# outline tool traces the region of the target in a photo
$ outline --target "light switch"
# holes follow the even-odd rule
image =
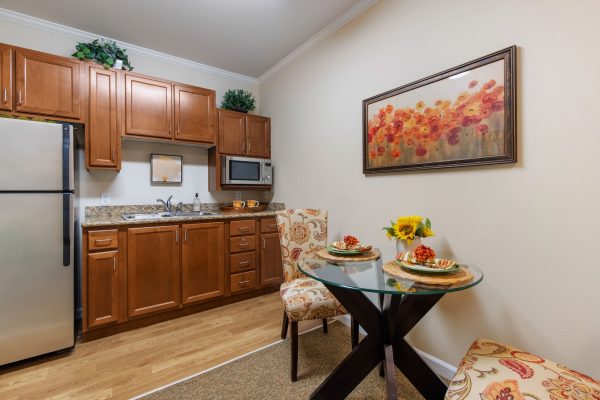
[[[101,196],[101,204],[102,206],[106,206],[110,205],[110,201],[111,201],[109,193],[102,193]]]
[[[235,194],[235,198],[236,200],[240,200],[241,198],[241,193],[240,191],[236,191]]]

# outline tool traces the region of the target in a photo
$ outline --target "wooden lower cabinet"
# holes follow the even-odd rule
[[[182,252],[182,304],[189,304],[225,295],[225,284],[224,223],[219,221],[214,223],[207,223],[187,224],[182,226],[183,233]]]
[[[262,286],[271,285],[277,285],[283,283],[283,272],[281,252],[279,237],[278,233],[261,234],[261,271],[260,282]]]
[[[283,278],[279,240],[274,218],[246,218],[236,220],[218,220],[139,226],[120,225],[105,227],[84,227],[82,236],[83,254],[82,302],[84,339],[88,340],[147,325],[276,291]]]
[[[118,320],[118,311],[119,307],[118,294],[118,250],[88,254],[88,261],[87,303],[88,323],[89,327],[95,327],[113,323]]]
[[[168,226],[133,228],[128,229],[127,246],[128,257],[127,270],[127,281],[128,315],[134,317],[179,307],[180,301],[180,290],[181,276],[180,265],[179,226]]]

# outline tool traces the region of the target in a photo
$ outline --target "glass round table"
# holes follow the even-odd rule
[[[397,388],[394,371],[396,366],[426,399],[443,399],[447,387],[403,338],[446,293],[469,289],[483,280],[483,273],[477,267],[460,265],[472,274],[472,278],[464,283],[445,285],[435,285],[420,283],[414,280],[396,277],[383,271],[383,264],[381,258],[371,261],[355,261],[333,262],[305,255],[298,260],[298,267],[306,275],[324,284],[368,334],[313,393],[310,399],[342,399],[348,396],[373,368],[380,364],[380,374],[386,378],[387,399],[397,399]],[[379,307],[366,296],[365,292],[375,293],[379,295]]]

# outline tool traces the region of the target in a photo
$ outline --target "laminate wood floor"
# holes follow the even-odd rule
[[[283,308],[277,292],[230,305],[85,343],[79,343],[71,353],[47,358],[0,371],[0,399],[6,400],[63,399],[126,399],[207,369],[276,341],[280,339],[282,312]],[[311,321],[300,325],[302,331],[318,325],[321,321]]]

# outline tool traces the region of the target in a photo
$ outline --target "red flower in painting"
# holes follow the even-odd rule
[[[401,154],[399,150],[398,149],[394,149],[391,153],[392,157],[397,158],[399,158]]]
[[[371,143],[373,141],[373,137],[375,136],[369,134],[368,137],[368,143]]]
[[[477,80],[473,80],[469,83],[468,87],[471,89],[475,87],[476,85],[477,87],[478,82]]]
[[[395,137],[394,134],[390,134],[386,135],[386,138],[388,143],[392,143],[393,142]]]
[[[420,157],[421,157],[427,154],[427,149],[421,146],[418,146],[416,150],[416,155]]]
[[[448,143],[451,145],[455,145],[459,143],[460,140],[458,134],[451,134],[448,139]]]
[[[379,146],[377,150],[377,155],[382,156],[384,154],[385,150],[385,148],[381,146]]]
[[[482,136],[488,133],[488,125],[484,124],[481,124],[476,126],[476,134],[480,136]]]
[[[395,132],[398,132],[402,130],[404,126],[404,122],[400,120],[398,120],[394,122],[394,128]]]
[[[387,105],[385,111],[386,109],[386,113],[390,114],[392,113],[394,108],[393,107],[392,105]]]
[[[370,150],[369,152],[369,156],[371,159],[375,159],[377,155],[377,154],[374,150]]]
[[[475,122],[473,118],[468,116],[465,116],[462,120],[461,122],[462,126],[466,127],[471,125]]]
[[[491,89],[492,87],[496,85],[496,81],[493,79],[492,79],[486,83],[482,86],[482,89],[487,90]]]
[[[504,108],[504,102],[502,101],[497,101],[493,103],[492,102],[491,108],[493,112],[495,112],[502,111]]]
[[[451,135],[457,136],[461,129],[460,127],[455,127],[450,130],[450,135],[453,136]]]
[[[490,103],[490,104],[496,101],[497,96],[492,93],[485,93],[487,94],[483,95],[482,100],[483,103]]]

